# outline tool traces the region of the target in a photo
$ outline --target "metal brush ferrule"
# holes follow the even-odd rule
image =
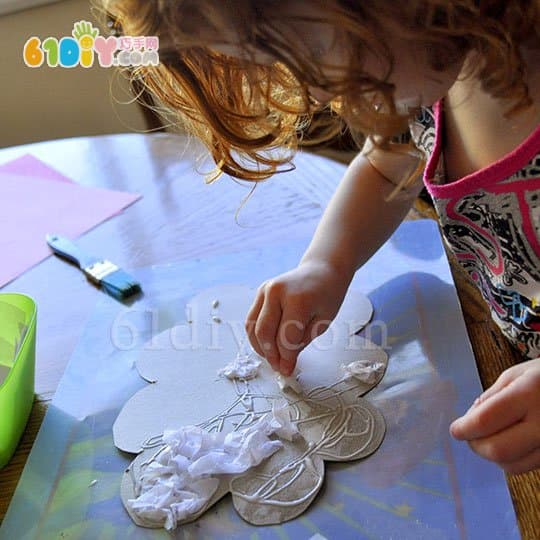
[[[120,269],[119,267],[110,261],[106,260],[101,260],[103,261],[98,261],[87,267],[83,269],[84,274],[85,273],[89,280],[99,285],[105,277],[110,274]]]

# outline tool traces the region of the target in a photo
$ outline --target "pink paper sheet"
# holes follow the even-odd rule
[[[45,171],[48,166],[42,163],[30,171],[24,168],[30,164],[25,160],[19,174],[6,171],[5,166],[0,169],[0,288],[51,254],[50,250],[45,242],[45,234],[54,232],[73,239],[111,217],[140,198],[141,195],[96,188],[82,187],[57,172]],[[39,175],[24,175],[35,170]]]
[[[6,163],[0,165],[0,172],[5,173],[10,173],[18,175],[38,177],[47,180],[55,180],[72,183],[73,181],[49,165],[30,154],[26,154],[22,156]]]

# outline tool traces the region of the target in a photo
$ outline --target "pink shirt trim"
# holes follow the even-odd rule
[[[424,184],[431,195],[437,198],[462,197],[475,190],[508,178],[528,164],[540,151],[540,125],[517,147],[513,151],[494,163],[488,166],[449,184],[438,185],[432,182],[442,151],[442,102],[438,101],[433,107],[435,119],[435,138],[433,151],[428,161],[424,174]]]

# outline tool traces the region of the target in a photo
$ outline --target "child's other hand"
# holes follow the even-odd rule
[[[266,358],[274,370],[286,376],[290,376],[295,367],[298,355],[303,348],[326,330],[338,311],[350,281],[344,278],[329,264],[319,261],[308,261],[302,263],[296,268],[262,284],[246,319],[246,330],[252,346],[258,354]]]
[[[511,367],[503,372],[496,382],[482,394],[464,416],[453,422],[450,428],[451,434],[458,439],[466,440],[474,451],[483,457],[496,463],[508,473],[515,474],[529,471],[540,467],[540,358]]]

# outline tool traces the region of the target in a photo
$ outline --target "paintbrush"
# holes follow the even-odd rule
[[[128,274],[113,263],[102,258],[86,254],[72,241],[64,237],[54,234],[50,234],[46,236],[47,243],[55,254],[77,265],[84,273],[91,282],[101,287],[110,295],[119,300],[123,300],[141,291],[140,284],[136,281]]]

